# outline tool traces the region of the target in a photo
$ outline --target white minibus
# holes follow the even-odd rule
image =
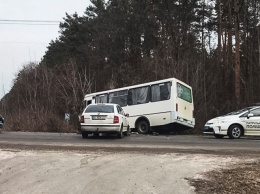
[[[195,120],[193,116],[194,108],[192,89],[190,86],[175,78],[170,78],[157,81],[141,84],[121,88],[104,91],[85,95],[84,104],[86,106],[93,103],[112,103],[119,104],[123,108],[124,112],[129,114],[128,120],[131,130],[136,129],[139,133],[144,134],[148,133],[155,129],[181,129],[193,128],[195,124]]]

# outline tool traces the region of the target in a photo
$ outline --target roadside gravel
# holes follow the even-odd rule
[[[13,193],[93,193],[135,193],[139,194],[147,193],[162,194],[166,193],[193,194],[198,189],[197,185],[191,184],[189,180],[201,178],[200,175],[218,168],[238,163],[242,160],[234,157],[194,154],[176,154],[170,153],[158,154],[135,152],[131,153],[103,152],[48,151],[38,150],[31,151],[27,150],[9,149],[2,149],[0,152],[0,193],[6,194]]]

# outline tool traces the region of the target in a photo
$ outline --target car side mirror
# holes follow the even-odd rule
[[[253,117],[255,115],[253,113],[249,113],[247,116],[247,118]]]
[[[129,117],[129,114],[127,113],[124,115],[127,117]]]

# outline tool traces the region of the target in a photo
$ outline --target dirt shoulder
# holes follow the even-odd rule
[[[167,193],[190,194],[195,194],[194,187],[190,185],[187,179],[191,179],[196,176],[223,166],[239,162],[241,160],[234,157],[223,157],[211,155],[191,154],[180,154],[166,153],[162,154],[142,153],[103,152],[49,151],[36,150],[32,151],[24,150],[0,149],[0,193],[94,193],[135,193],[139,194],[150,193],[162,194]]]
[[[225,194],[230,193],[239,194],[248,194],[246,193],[254,194],[258,194],[260,190],[260,159],[255,160],[257,161],[247,163],[237,164],[230,168],[214,170],[209,172],[205,173],[203,177],[198,179],[191,179],[190,184],[195,187],[195,192],[199,194],[205,194],[212,193]]]

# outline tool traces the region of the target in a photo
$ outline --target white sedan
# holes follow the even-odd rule
[[[129,115],[124,113],[123,109],[117,104],[111,104],[106,103],[102,104],[91,104],[86,107],[82,114],[80,119],[81,125],[81,130],[82,136],[83,138],[87,138],[89,133],[94,133],[92,134],[97,135],[100,133],[112,133],[117,134],[118,137],[121,138],[125,135],[129,135],[130,134],[130,130],[129,125],[127,118]]]
[[[205,124],[204,129],[204,133],[207,134],[212,134],[217,138],[222,138],[225,136],[229,136],[229,138],[233,139],[237,139],[241,137],[243,135],[256,136],[260,136],[260,106],[251,106],[253,107],[249,107],[236,111],[232,112],[226,115],[217,117],[210,120]]]

